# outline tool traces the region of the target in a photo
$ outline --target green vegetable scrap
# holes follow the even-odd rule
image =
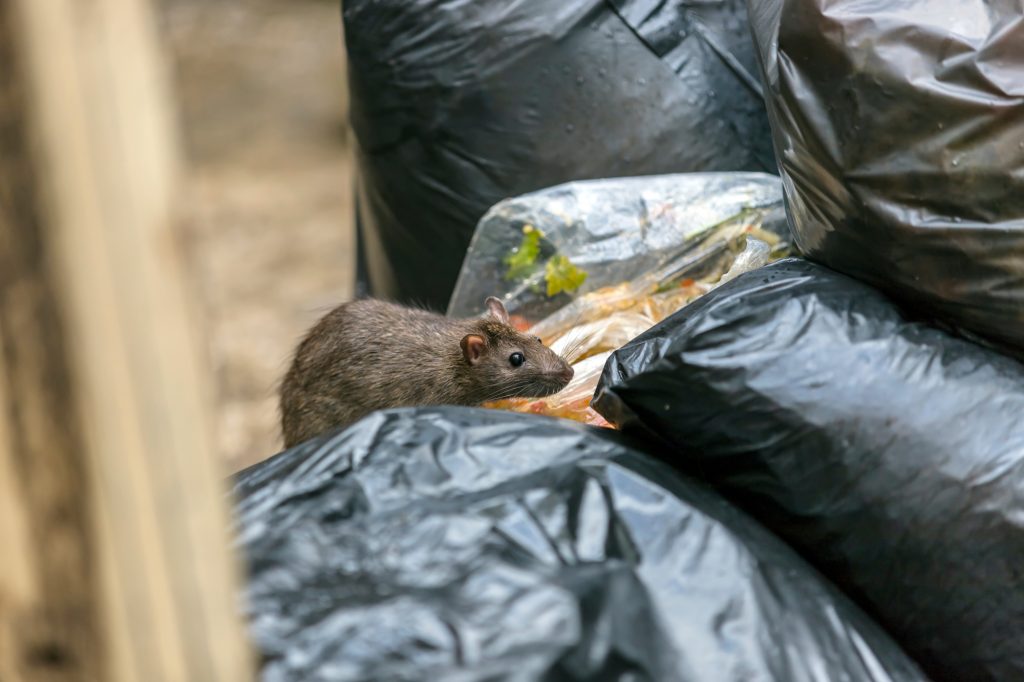
[[[525,280],[537,271],[541,247],[540,243],[544,232],[528,224],[523,227],[523,238],[518,247],[503,260],[508,269],[505,274],[505,280]],[[565,255],[555,255],[548,260],[544,268],[544,278],[547,296],[551,297],[563,291],[572,293],[587,279],[587,273],[573,265]],[[540,294],[543,290],[537,283],[531,286],[532,290]]]
[[[523,238],[518,248],[503,260],[508,267],[505,277],[506,280],[526,279],[536,268],[536,263],[540,250],[540,240],[543,236],[542,232],[531,225],[526,225],[523,229]]]
[[[547,296],[551,297],[563,291],[572,292],[579,288],[587,278],[587,273],[572,264],[565,255],[557,255],[548,260],[545,270],[545,280],[547,284]]]

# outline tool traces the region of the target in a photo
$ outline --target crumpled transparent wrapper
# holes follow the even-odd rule
[[[534,322],[584,293],[630,281],[657,271],[686,253],[693,257],[695,268],[722,244],[705,244],[699,238],[714,227],[736,219],[744,213],[764,213],[776,221],[784,221],[781,184],[777,177],[759,173],[697,173],[584,181],[565,184],[502,201],[488,211],[477,226],[448,307],[448,315],[464,318],[482,313],[486,296],[502,298],[510,312],[521,314]],[[507,281],[505,260],[522,241],[525,225],[540,230],[551,248],[588,273],[580,290],[550,299],[531,290],[540,282],[539,274],[525,281]]]
[[[608,423],[588,406],[607,355],[706,292],[744,272],[761,267],[788,250],[788,238],[778,178],[750,173],[676,175],[578,182],[507,200],[494,207],[479,224],[449,308],[449,315],[467,317],[479,314],[486,296],[501,297],[519,329],[528,330],[572,363],[577,375],[563,391],[544,399],[511,399],[488,404],[492,407],[567,417],[607,427]],[[562,257],[587,275],[577,290],[549,295],[545,288],[545,262]],[[524,233],[540,231],[540,242],[533,271],[511,279],[508,259],[524,247]]]

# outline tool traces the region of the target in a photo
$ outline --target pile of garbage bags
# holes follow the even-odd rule
[[[516,2],[345,0],[344,9],[358,166],[361,272],[373,293],[472,316],[487,295],[501,296],[518,327],[579,355],[573,386],[539,404],[408,408],[374,414],[344,431],[324,435],[242,472],[234,480],[238,545],[250,565],[244,607],[267,680],[862,680],[1007,681],[1024,679],[1024,304],[1024,7],[1012,2],[759,0],[717,2],[598,0]]]

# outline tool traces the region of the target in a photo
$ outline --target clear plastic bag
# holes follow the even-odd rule
[[[763,224],[788,241],[779,178],[761,173],[697,173],[584,181],[565,184],[502,201],[490,209],[477,226],[447,310],[449,315],[462,318],[480,313],[486,296],[501,297],[510,312],[520,314],[534,323],[585,293],[638,280],[659,281],[679,273],[698,279],[707,273],[746,227]],[[566,262],[586,275],[578,287],[550,293],[549,271],[559,262]],[[523,250],[537,248],[532,263]],[[537,243],[531,244],[526,235],[534,235]]]
[[[608,354],[719,284],[786,254],[789,244],[778,178],[745,172],[662,176],[572,183],[502,202],[491,210],[479,224],[448,311],[453,316],[475,316],[485,296],[498,295],[513,314],[518,327],[537,336],[572,363],[577,374],[565,389],[549,398],[498,401],[488,406],[565,417],[593,424],[608,425],[589,405]]]

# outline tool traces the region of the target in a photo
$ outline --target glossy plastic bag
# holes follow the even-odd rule
[[[462,317],[479,314],[483,299],[490,295],[501,298],[510,312],[524,316],[532,325],[589,292],[646,278],[662,281],[673,274],[687,273],[694,279],[712,271],[732,242],[747,228],[768,223],[768,229],[789,237],[783,211],[781,183],[776,176],[757,173],[694,173],[634,178],[613,178],[569,183],[503,200],[492,207],[481,220],[470,243],[448,309],[449,316]],[[551,260],[564,259],[586,276],[577,287],[550,293]],[[521,262],[522,250],[531,246],[528,236],[534,237],[534,259]]]
[[[809,257],[884,289],[908,306],[1024,351],[1024,6],[1018,0],[888,0],[881,2],[845,0],[750,0],[750,17],[763,66],[774,137],[797,245]]]
[[[804,682],[922,680],[922,676],[883,632],[779,541],[716,496],[599,431],[542,418],[469,408],[438,408],[377,413],[340,434],[317,439],[243,472],[237,482],[239,541],[251,565],[246,601],[251,632],[265,659],[261,678],[268,682],[382,680],[684,680]]]
[[[1024,364],[920,323],[908,321],[888,298],[866,285],[812,263],[788,259],[747,274],[715,290],[612,355],[593,406],[627,432],[645,431],[671,443],[670,461],[712,483],[799,550],[873,614],[934,679],[955,682],[1024,680]]]
[[[343,7],[349,76],[351,121],[357,143],[359,236],[364,268],[374,295],[421,302],[441,310],[447,304],[475,224],[490,207],[502,199],[573,180],[690,171],[775,171],[768,127],[743,0],[708,2],[632,0],[473,0],[344,0]]]

